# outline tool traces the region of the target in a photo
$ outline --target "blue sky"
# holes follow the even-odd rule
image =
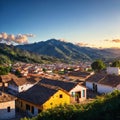
[[[0,32],[5,32],[8,34],[15,34],[13,35],[22,34],[33,34],[36,36],[32,38],[29,38],[29,43],[47,40],[53,38],[66,40],[66,41],[74,43],[79,43],[84,46],[85,45],[95,47],[120,47],[120,0],[0,0],[0,16],[1,14],[0,21]]]

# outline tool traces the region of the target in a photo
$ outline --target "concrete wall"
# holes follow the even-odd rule
[[[9,102],[4,102],[0,103],[0,120],[4,119],[4,120],[12,118],[16,117],[15,116],[15,101],[7,101]],[[10,107],[10,112],[7,111],[7,108]]]

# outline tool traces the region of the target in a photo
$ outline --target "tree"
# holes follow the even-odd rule
[[[106,66],[105,65],[103,61],[101,60],[97,60],[91,64],[92,69],[95,71],[99,71],[105,69]]]
[[[0,66],[0,75],[5,75],[9,73],[11,68],[9,67]]]
[[[112,67],[120,67],[120,60],[117,60],[113,62],[111,66]]]
[[[21,77],[22,76],[19,70],[16,70],[14,74],[19,77]]]

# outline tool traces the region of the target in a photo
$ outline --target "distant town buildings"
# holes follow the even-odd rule
[[[100,94],[107,93],[111,92],[116,89],[120,90],[120,68],[114,67],[109,67],[104,71],[96,72],[98,73],[90,72],[86,71],[86,69],[90,69],[90,65],[86,65],[82,64],[78,65],[56,64],[46,64],[46,65],[19,63],[17,63],[13,65],[12,72],[7,75],[1,75],[0,78],[0,88],[2,92],[0,92],[0,114],[3,114],[3,116],[0,116],[0,119],[5,119],[15,117],[15,109],[19,111],[24,111],[27,115],[31,116],[35,116],[42,111],[47,109],[52,108],[61,104],[68,104],[81,103],[87,99],[89,93],[87,92],[90,90],[94,92],[92,93],[102,93]]]

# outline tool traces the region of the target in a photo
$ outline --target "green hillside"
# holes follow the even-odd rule
[[[48,63],[59,62],[60,60],[54,57],[49,57],[44,55],[43,57],[43,55],[39,55],[31,52],[25,51],[27,50],[22,50],[18,48],[16,48],[16,47],[12,45],[9,45],[3,44],[1,42],[0,47],[0,64],[10,64],[11,62],[22,61],[20,62],[33,63]]]
[[[106,96],[97,97],[95,101],[91,103],[85,104],[80,105],[80,104],[73,105],[69,105],[61,106],[51,109],[45,111],[40,113],[38,116],[30,119],[24,118],[21,120],[120,120],[120,91],[113,91],[115,92],[105,95]]]

